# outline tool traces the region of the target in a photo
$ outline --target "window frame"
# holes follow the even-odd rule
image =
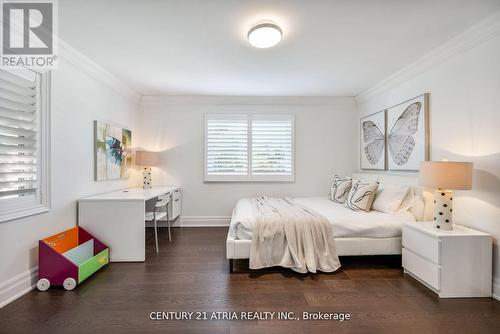
[[[225,113],[209,112],[204,114],[204,158],[203,167],[204,183],[224,182],[259,183],[263,182],[274,183],[290,183],[295,182],[295,115],[290,113],[278,113],[274,114],[254,113]],[[239,118],[246,117],[248,126],[247,143],[247,175],[208,175],[207,170],[208,136],[207,138],[208,120],[214,117],[223,119],[234,118]],[[292,124],[291,127],[291,171],[290,175],[281,174],[275,175],[262,175],[252,173],[252,121],[266,119],[275,120],[290,120]]]
[[[5,207],[9,208],[0,213],[0,223],[22,218],[50,211],[51,203],[51,172],[50,168],[51,156],[51,101],[52,97],[51,82],[51,75],[50,71],[46,71],[42,72],[31,69],[25,69],[39,74],[40,87],[39,120],[39,152],[37,168],[38,168],[38,189],[36,192],[34,201],[21,197],[6,200]]]

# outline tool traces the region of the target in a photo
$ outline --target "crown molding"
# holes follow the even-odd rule
[[[109,87],[122,96],[138,104],[140,100],[140,94],[126,84],[104,68],[76,49],[66,42],[61,39],[58,39],[58,55],[60,59],[71,64],[93,78]],[[57,71],[56,67],[55,71]]]
[[[467,51],[491,39],[500,34],[500,10],[482,21],[428,53],[419,59],[400,70],[368,89],[355,96],[356,103],[362,103],[373,97],[378,95],[408,80],[457,55]]]
[[[219,96],[197,95],[146,95],[141,97],[140,102],[142,104],[194,105],[341,105],[348,106],[355,105],[354,97],[315,96]]]

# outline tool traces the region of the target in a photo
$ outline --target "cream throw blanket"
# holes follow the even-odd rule
[[[261,196],[253,199],[256,220],[253,232],[250,255],[250,269],[257,269],[275,266],[287,267],[301,273],[321,271],[326,272],[333,272],[341,266],[336,251],[331,224],[326,218],[306,207],[302,206],[289,198],[270,198]]]

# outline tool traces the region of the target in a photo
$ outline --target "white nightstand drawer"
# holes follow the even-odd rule
[[[404,232],[402,238],[402,243],[404,247],[419,255],[436,264],[440,264],[439,253],[439,239],[414,229],[410,227],[404,226]]]
[[[439,278],[440,270],[439,266],[417,255],[411,251],[403,247],[402,252],[402,264],[405,269],[424,281],[431,286],[438,290],[440,289]]]

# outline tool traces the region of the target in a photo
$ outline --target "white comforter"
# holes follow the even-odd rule
[[[333,226],[333,233],[335,238],[352,237],[380,238],[397,237],[401,237],[402,223],[409,221],[415,221],[415,217],[411,213],[407,212],[400,214],[387,214],[376,211],[372,211],[368,213],[362,212],[355,212],[339,204],[332,202],[326,197],[309,197],[305,198],[294,198],[295,201],[314,210],[327,218]],[[234,209],[229,232],[231,237],[242,240],[251,240],[255,223],[255,219],[250,198],[245,198],[238,201]]]

